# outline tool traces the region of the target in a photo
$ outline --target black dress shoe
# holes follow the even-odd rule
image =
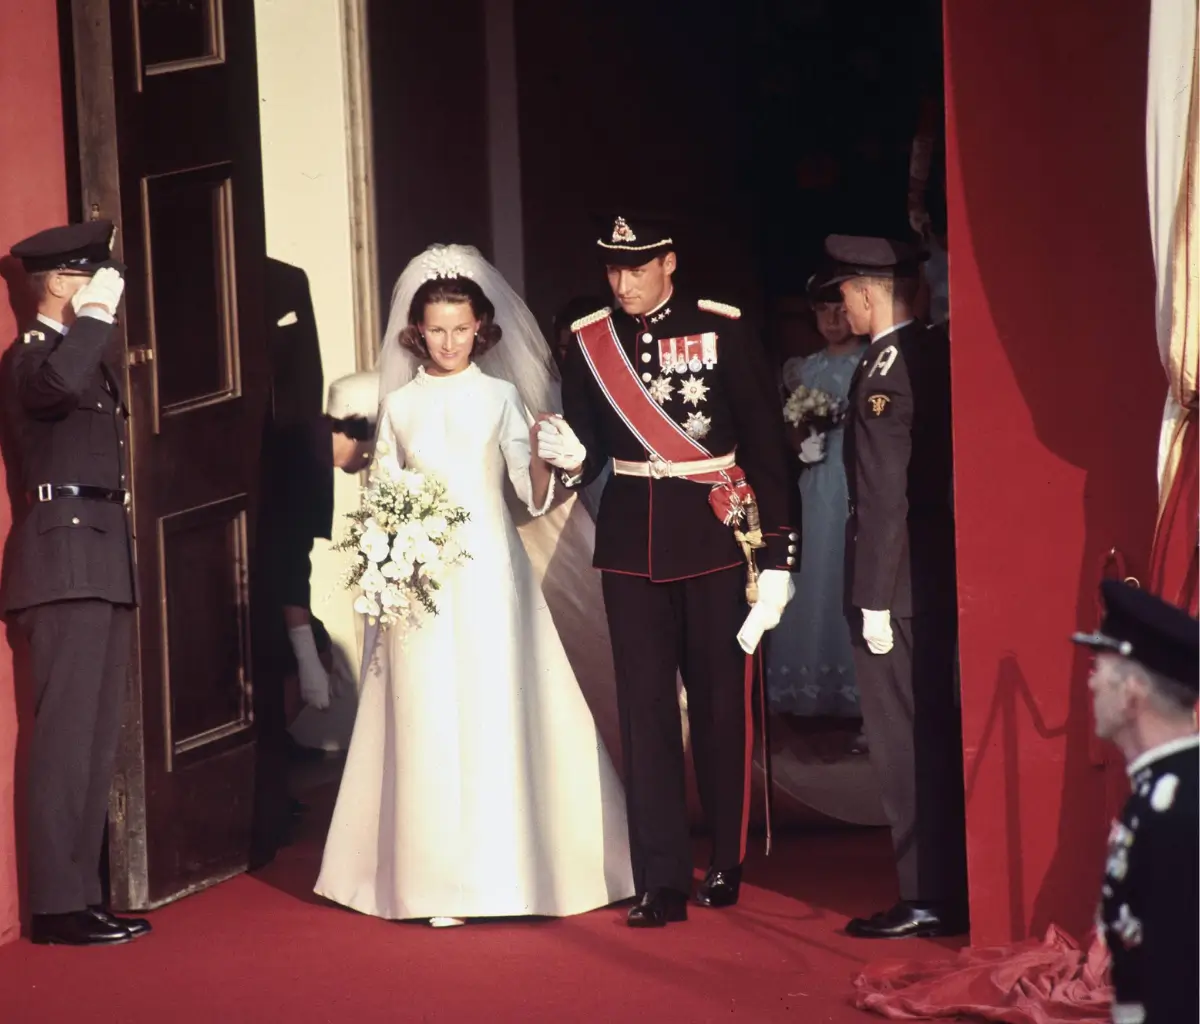
[[[123,927],[135,938],[148,933],[153,930],[149,921],[141,918],[119,917],[108,911],[103,907],[98,905],[89,906],[88,910],[96,919],[109,924]]]
[[[133,937],[128,929],[122,925],[101,920],[90,911],[85,910],[62,914],[36,914],[32,916],[30,938],[34,944],[84,946],[103,945],[113,945],[131,941]]]
[[[663,927],[669,922],[681,922],[687,920],[687,895],[674,889],[664,888],[644,893],[629,911],[627,922],[630,927],[639,928],[652,928]]]
[[[704,880],[698,888],[696,900],[700,905],[711,908],[721,908],[735,905],[739,898],[742,869],[740,865],[725,869],[710,868]]]
[[[847,923],[846,934],[854,937],[888,939],[952,936],[964,934],[968,931],[965,915],[927,906],[917,906],[905,901],[901,901],[893,907],[868,918],[854,918]]]

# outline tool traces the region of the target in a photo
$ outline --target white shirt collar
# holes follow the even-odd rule
[[[1128,764],[1127,773],[1131,778],[1154,763],[1171,755],[1200,745],[1200,736],[1188,736],[1164,743],[1145,752]]]
[[[39,312],[36,317],[40,322],[48,326],[59,334],[65,336],[67,329],[65,325],[44,314]]]
[[[890,334],[900,330],[914,322],[914,318],[910,318],[902,322],[898,323],[887,329],[872,337],[872,343]]]

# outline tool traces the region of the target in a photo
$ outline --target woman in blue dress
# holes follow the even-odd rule
[[[802,467],[799,484],[802,507],[802,538],[800,571],[792,576],[797,590],[770,642],[767,661],[770,710],[788,715],[851,718],[861,717],[853,666],[849,628],[843,611],[844,535],[847,512],[847,484],[842,462],[843,428],[839,425],[822,434],[804,426],[790,430]],[[790,359],[783,367],[783,384],[788,395],[799,385],[821,389],[843,400],[848,396],[851,378],[867,346],[851,333],[838,286],[815,276],[808,283],[808,295],[825,348],[809,356]]]

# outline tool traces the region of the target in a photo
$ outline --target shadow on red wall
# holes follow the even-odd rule
[[[1083,0],[1055,4],[1018,0],[1006,5],[948,4],[945,21],[961,205],[967,213],[951,243],[967,268],[956,348],[969,350],[955,360],[970,363],[969,347],[1000,344],[1026,409],[1014,408],[1002,381],[993,388],[960,369],[955,379],[969,380],[971,396],[956,395],[956,426],[984,434],[968,439],[973,465],[958,464],[965,486],[959,488],[960,550],[964,524],[975,523],[965,563],[977,571],[959,597],[996,616],[986,626],[1027,656],[1005,656],[994,669],[994,692],[965,710],[977,758],[968,778],[968,803],[982,771],[993,775],[987,798],[996,795],[996,775],[1002,775],[1002,813],[993,805],[975,813],[1003,819],[1009,855],[1008,917],[1013,937],[1042,933],[1052,920],[1082,936],[1091,918],[1101,869],[1106,783],[1091,733],[1086,654],[1076,655],[1070,679],[1048,679],[1018,631],[1042,613],[1066,636],[1077,624],[1092,625],[1105,551],[1122,550],[1136,576],[1146,565],[1155,516],[1154,452],[1164,386],[1155,348],[1153,275],[1145,201],[1144,128],[1148,1],[1094,7]],[[1036,478],[1015,460],[1038,445],[1083,474],[1083,508],[1038,505],[1071,482]],[[1051,759],[1037,745],[1064,737],[1063,789],[1058,820],[1020,802]],[[1026,488],[1028,517],[1013,526],[998,524],[988,497],[1010,486]],[[1051,582],[1040,592],[1038,578],[1075,564],[1083,551],[1071,623]],[[1050,867],[1042,880],[1025,876],[1032,832],[1056,835]],[[1059,708],[1069,685],[1066,720],[1044,720],[1039,706]],[[986,665],[973,664],[976,692],[986,690]],[[1015,558],[1003,542],[1006,533],[1020,534]],[[1060,543],[1078,520],[1083,536]],[[1035,437],[1025,441],[1027,416]],[[1021,579],[1021,562],[1034,569]]]
[[[12,653],[12,668],[17,719],[17,740],[14,752],[14,814],[19,895],[22,927],[27,924],[27,808],[28,793],[27,778],[29,745],[32,733],[34,707],[32,678],[27,645],[20,630],[13,622],[5,620],[6,640]],[[8,493],[7,523],[16,523],[23,514],[26,502],[21,485],[21,477],[8,415],[0,417],[0,447]],[[7,256],[0,260],[0,276],[7,288],[8,303],[17,324],[27,324],[37,310],[25,285],[24,272],[18,262]],[[0,394],[7,394],[10,362],[15,346],[9,345],[0,357]],[[13,531],[5,531],[7,535],[2,556],[3,566],[0,575],[6,576],[13,536]]]

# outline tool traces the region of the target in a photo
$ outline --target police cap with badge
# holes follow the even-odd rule
[[[56,227],[44,230],[17,243],[10,250],[12,256],[21,262],[26,273],[32,274],[56,271],[87,276],[91,276],[104,265],[112,260],[112,246],[115,239],[115,226],[108,220],[97,220],[84,223]]]
[[[918,277],[921,263],[929,257],[927,253],[904,242],[878,237],[839,235],[829,235],[825,243],[825,251],[834,264],[828,279],[829,285],[864,277],[889,278],[913,278]]]
[[[600,234],[596,241],[598,254],[605,265],[623,267],[640,267],[676,249],[673,227],[660,217],[628,215],[614,215],[600,222]]]
[[[1091,633],[1074,633],[1073,642],[1101,651],[1108,651],[1137,662],[1146,668],[1196,693],[1200,684],[1200,623],[1181,609],[1139,588],[1114,580],[1106,580],[1100,585],[1106,612],[1099,629]]]

